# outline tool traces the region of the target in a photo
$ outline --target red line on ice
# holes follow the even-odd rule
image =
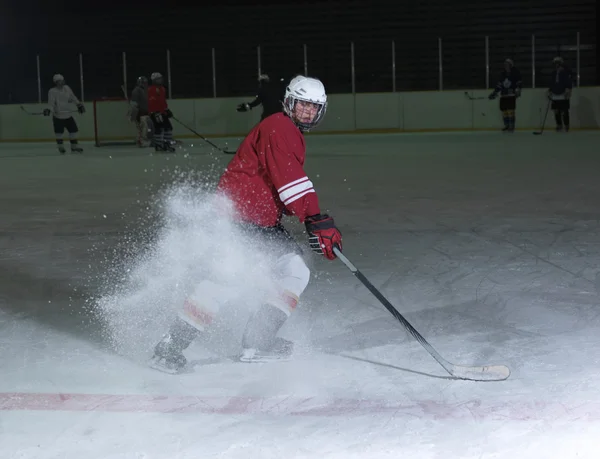
[[[61,411],[86,412],[167,413],[234,414],[243,415],[302,416],[326,417],[341,416],[370,416],[384,413],[436,420],[513,420],[534,421],[538,420],[569,421],[600,421],[600,402],[588,402],[577,404],[538,401],[524,402],[520,400],[502,402],[476,400],[460,403],[448,403],[429,400],[399,402],[386,400],[333,399],[314,397],[241,397],[178,395],[143,395],[36,393],[0,393],[0,411]]]

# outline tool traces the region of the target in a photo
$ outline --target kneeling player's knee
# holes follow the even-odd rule
[[[301,295],[308,285],[310,278],[310,271],[303,259],[299,254],[288,254],[280,259],[279,263],[280,271],[282,278],[293,290],[298,296]]]
[[[282,310],[289,315],[295,309],[300,297],[308,285],[310,278],[310,271],[302,257],[296,254],[287,254],[279,259],[276,266],[278,281],[278,296],[270,303],[274,306]]]

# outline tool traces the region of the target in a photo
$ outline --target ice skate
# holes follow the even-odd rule
[[[155,369],[171,374],[175,374],[183,372],[187,365],[187,360],[180,349],[175,346],[174,341],[170,334],[167,334],[156,346],[154,350],[154,354],[150,361],[150,366]]]
[[[289,361],[293,353],[294,346],[293,342],[284,339],[277,336],[273,341],[273,343],[271,347],[265,349],[251,348],[243,348],[239,358],[240,362],[252,363],[256,363],[274,361]]]
[[[155,347],[154,354],[149,363],[152,368],[171,374],[175,374],[185,372],[187,368],[187,360],[183,354],[183,350],[187,348],[197,335],[198,331],[193,327],[180,319],[177,319],[169,331]]]
[[[62,155],[66,154],[66,149],[63,147],[65,146],[59,145],[58,148],[59,153]]]
[[[293,343],[282,338],[275,336],[287,319],[287,315],[282,311],[274,306],[264,305],[250,318],[247,324],[242,341],[242,351],[239,357],[240,362],[260,362],[289,360],[293,352]]]
[[[175,149],[167,143],[165,142],[156,142],[155,145],[155,152],[160,153],[171,153],[175,152]]]

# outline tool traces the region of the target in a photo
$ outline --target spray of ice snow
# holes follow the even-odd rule
[[[155,237],[149,245],[122,264],[119,282],[111,281],[110,293],[104,295],[95,303],[105,327],[107,339],[118,353],[137,359],[146,357],[162,334],[166,332],[170,324],[199,283],[208,279],[226,293],[226,301],[207,333],[213,335],[213,350],[229,353],[234,345],[239,349],[239,338],[235,334],[251,313],[275,287],[268,267],[272,266],[273,255],[264,251],[264,247],[258,246],[242,233],[232,220],[232,205],[222,197],[187,184],[175,186],[164,193],[158,201],[160,216]]]

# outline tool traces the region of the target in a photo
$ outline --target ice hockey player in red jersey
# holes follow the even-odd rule
[[[173,115],[171,111],[168,107],[166,96],[166,91],[163,85],[163,78],[160,73],[156,72],[151,75],[151,84],[148,88],[148,111],[154,127],[154,136],[155,150],[158,152],[174,152],[175,150],[172,145],[172,127],[170,119]]]
[[[310,271],[302,257],[302,249],[281,224],[282,215],[293,215],[305,224],[311,249],[331,260],[335,259],[334,246],[342,247],[342,236],[331,217],[321,213],[317,194],[304,170],[305,154],[305,141],[303,133],[317,126],[326,112],[327,98],[323,84],[317,79],[297,75],[287,86],[283,104],[283,112],[274,114],[261,121],[244,139],[220,180],[217,189],[233,203],[236,221],[244,232],[257,238],[261,247],[275,248],[278,257],[273,270],[276,275],[279,294],[265,302],[248,321],[242,340],[242,350],[239,359],[245,363],[289,357],[293,348],[293,343],[275,336],[294,310],[309,281]],[[199,333],[198,329],[179,317],[162,341],[157,344],[153,361],[154,367],[174,374],[186,366],[186,360],[182,352]]]

